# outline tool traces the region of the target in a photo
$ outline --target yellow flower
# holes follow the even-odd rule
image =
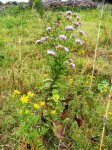
[[[22,114],[23,111],[21,110],[19,110],[19,114]]]
[[[14,92],[12,95],[12,98],[16,97],[15,96]]]
[[[69,79],[69,83],[72,84],[73,83],[73,79],[71,79],[73,78]]]
[[[106,83],[103,87],[106,89],[107,87]]]
[[[36,103],[34,103],[34,108],[37,108],[38,110],[39,106],[37,103]]]
[[[43,106],[45,105],[45,102],[40,102],[40,105]]]
[[[25,113],[28,114],[31,112],[29,110],[25,110]]]
[[[112,116],[112,112],[108,112],[110,113],[108,114]]]
[[[20,91],[18,90],[14,90],[14,94],[15,94],[19,95],[20,93]]]
[[[29,97],[33,97],[34,95],[34,93],[30,91],[29,90],[28,95]]]
[[[96,77],[91,75],[91,76],[89,77],[94,79]]]
[[[84,53],[85,55],[85,51],[83,50],[82,49],[79,53],[83,55]]]
[[[54,114],[52,115],[56,114],[56,110],[51,110],[51,114]]]
[[[104,90],[101,90],[100,93],[104,93]]]
[[[23,95],[20,99],[22,103],[28,103],[29,99],[28,101],[28,96]]]
[[[49,75],[45,74],[44,73],[44,77],[47,77]]]
[[[86,81],[85,84],[89,84],[89,81]]]

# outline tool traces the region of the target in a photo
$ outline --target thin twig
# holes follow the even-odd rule
[[[100,150],[102,150],[103,144],[103,142],[105,130],[106,123],[108,115],[109,108],[112,95],[112,76],[111,79],[111,86],[110,91],[108,97],[107,105],[106,109],[106,113],[104,117],[103,126],[101,137],[100,146]]]
[[[99,24],[98,33],[97,37],[96,42],[95,52],[93,53],[95,53],[94,56],[92,70],[92,75],[90,83],[89,92],[91,91],[93,80],[94,72],[95,68],[95,64],[97,56],[98,47],[100,35],[101,26],[103,13],[104,11],[104,4],[105,0],[103,2],[103,3],[101,11],[100,20]]]

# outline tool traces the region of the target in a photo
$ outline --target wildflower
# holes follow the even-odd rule
[[[49,36],[46,36],[41,38],[41,42],[45,42],[47,38],[48,40],[49,38]]]
[[[51,110],[51,114],[54,114],[52,115],[56,114],[56,110]]]
[[[34,95],[34,93],[30,91],[29,90],[28,95],[29,97],[33,97]]]
[[[74,13],[74,16],[77,17],[79,15],[76,13]]]
[[[23,111],[21,110],[19,110],[19,114],[22,114]]]
[[[82,19],[78,16],[76,16],[77,21],[78,20],[80,20]]]
[[[56,49],[64,49],[64,47],[65,46],[60,45],[56,46]]]
[[[44,77],[47,77],[49,75],[45,74],[44,73]]]
[[[71,15],[72,13],[72,11],[66,11],[66,15]]]
[[[112,112],[108,112],[110,113],[108,114],[112,116]]]
[[[46,30],[47,31],[49,31],[53,29],[51,27],[47,27]]]
[[[61,35],[58,37],[62,40],[66,40],[66,36],[65,35]]]
[[[18,90],[14,90],[14,94],[15,94],[19,95],[20,93],[20,91]]]
[[[64,47],[65,52],[69,52],[69,49],[66,47]]]
[[[38,109],[39,107],[40,106],[36,103],[34,103],[34,108]]]
[[[71,69],[75,69],[75,65],[76,64],[72,63],[69,65],[73,68]]]
[[[69,62],[72,63],[74,61],[71,59],[69,59]]]
[[[77,27],[80,25],[79,22],[74,22],[74,25]]]
[[[41,40],[43,42],[47,39],[44,37],[42,37]]]
[[[29,99],[28,101],[28,96],[23,95],[20,99],[22,103],[28,103]]]
[[[73,79],[71,79],[73,78],[69,79],[69,83],[72,84],[73,83]]]
[[[72,19],[71,18],[70,16],[66,16],[66,18],[68,21]]]
[[[41,107],[42,106],[45,106],[45,102],[40,102]]]
[[[85,52],[86,51],[82,50],[81,49],[80,54],[84,55],[82,54],[85,54]]]
[[[28,114],[31,112],[29,110],[25,110],[25,113]]]
[[[70,38],[76,38],[76,35],[75,34],[71,34]]]
[[[107,86],[105,83],[103,86],[106,90]]]
[[[75,29],[71,26],[67,26],[66,25],[65,30],[70,30],[68,31]]]
[[[56,57],[56,53],[55,52],[51,50],[47,50],[47,54],[50,55],[54,55],[52,56]]]
[[[84,31],[81,30],[79,31],[80,35],[84,36],[85,35]]]
[[[43,42],[41,40],[37,40],[36,43],[37,44],[39,44]]]
[[[78,39],[77,39],[74,41],[78,44],[82,45],[82,41]]]

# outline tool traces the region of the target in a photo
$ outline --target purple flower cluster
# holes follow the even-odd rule
[[[74,13],[74,16],[77,17],[79,15],[76,13]]]
[[[82,41],[78,39],[77,39],[74,41],[78,44],[82,45]]]
[[[71,15],[72,13],[72,11],[66,11],[66,15]]]
[[[61,35],[58,37],[62,40],[66,40],[66,36],[65,35]]]
[[[77,27],[80,25],[79,22],[74,22],[74,25]]]
[[[51,27],[47,27],[46,30],[47,31],[51,31],[53,29]]]
[[[68,31],[75,29],[71,26],[67,26],[66,25],[65,30],[70,30]]]
[[[71,17],[70,16],[66,16],[66,18],[69,22],[71,19]]]
[[[80,35],[85,36],[85,35],[84,31],[81,30],[79,31]]]
[[[52,56],[56,57],[56,53],[55,52],[51,50],[47,50],[47,54],[50,55],[54,55]]]
[[[64,47],[65,46],[60,45],[56,46],[56,49],[64,49]]]
[[[65,52],[69,52],[69,49],[66,47],[64,47]]]
[[[76,38],[76,35],[75,34],[71,34],[70,38]]]
[[[69,52],[69,49],[68,48],[63,46],[64,45],[60,45],[56,46],[56,49],[62,49],[66,52]]]
[[[70,65],[72,69],[75,69],[75,64],[74,64],[72,59],[69,59],[69,67]]]
[[[49,36],[44,36],[46,37],[43,37],[39,40],[36,41],[36,44],[39,44],[46,41],[46,39],[49,39]]]

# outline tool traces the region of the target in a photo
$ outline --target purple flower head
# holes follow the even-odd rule
[[[65,46],[60,45],[56,46],[56,49],[64,49],[64,47]]]
[[[78,44],[82,45],[82,41],[78,39],[77,39],[74,41]]]
[[[80,25],[79,22],[74,22],[74,25],[77,27]]]
[[[75,29],[71,26],[67,26],[66,25],[65,30],[70,30],[68,31]]]
[[[64,47],[65,52],[69,52],[69,49],[66,47]]]
[[[76,64],[72,63],[69,65],[73,68],[71,69],[75,69],[75,65]]]
[[[37,44],[39,44],[43,42],[41,40],[37,40],[36,43]]]
[[[69,59],[69,62],[72,63],[74,61],[71,59]]]
[[[41,40],[43,43],[46,39],[46,37],[42,37]]]
[[[71,17],[70,16],[66,16],[67,21],[68,20],[71,20]]]
[[[79,15],[76,13],[74,13],[74,16],[77,17]]]
[[[85,35],[84,31],[81,30],[79,31],[80,35],[85,36]]]
[[[65,35],[61,35],[58,37],[62,40],[66,40],[66,36]]]
[[[76,18],[77,20],[81,20],[81,19],[78,15]]]
[[[76,38],[76,35],[75,34],[71,34],[70,38]]]
[[[51,27],[47,27],[46,30],[47,31],[49,31],[53,29]]]
[[[72,13],[72,11],[66,11],[66,15],[71,15]]]
[[[54,55],[52,56],[56,57],[56,53],[55,52],[51,50],[47,50],[47,54],[50,55]]]

